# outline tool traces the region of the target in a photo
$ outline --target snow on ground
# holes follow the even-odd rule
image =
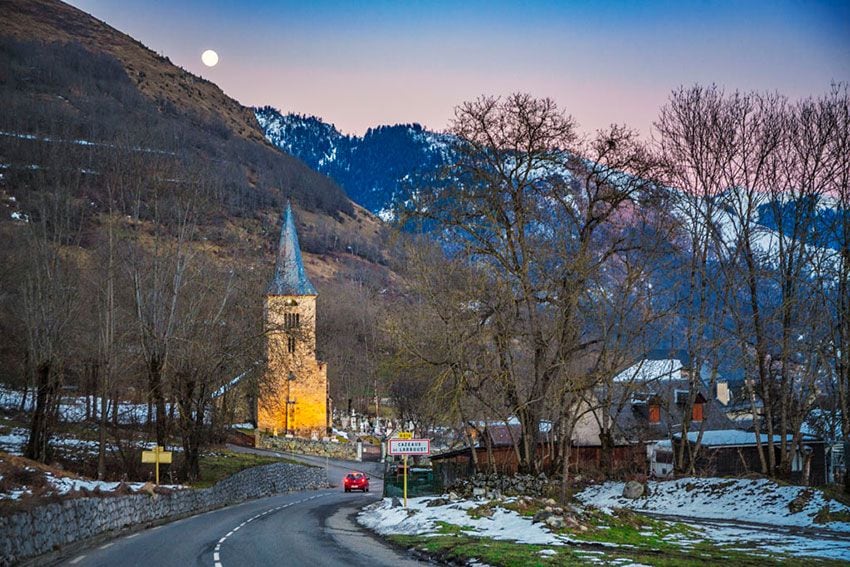
[[[47,490],[39,490],[39,496],[64,495],[79,491],[98,492],[103,494],[113,492],[119,489],[122,485],[136,492],[142,491],[146,483],[140,482],[112,482],[66,477],[56,477],[46,472],[44,478],[47,484]],[[30,487],[24,486],[7,491],[0,491],[0,500],[18,500],[23,497],[33,495]],[[163,485],[158,487],[173,490],[187,489],[182,485]]]
[[[29,433],[26,429],[16,428],[5,434],[0,434],[0,451],[2,451],[14,455],[22,455],[22,446],[28,441]]]
[[[79,479],[68,477],[57,477],[47,474],[46,477],[47,481],[52,487],[53,493],[61,495],[80,490],[93,491],[97,490],[103,493],[109,492],[113,492],[121,486],[122,482],[112,482],[84,479]],[[144,487],[146,483],[140,482],[125,482],[123,485],[135,491],[139,491]],[[159,487],[174,490],[187,488],[182,485],[159,485]]]
[[[768,552],[781,551],[797,557],[816,557],[826,559],[850,561],[850,539],[843,541],[832,538],[822,538],[773,532],[762,529],[750,529],[733,526],[721,526],[713,525],[707,531],[703,528],[705,536],[720,544],[727,544],[739,549],[746,550],[754,548]]]
[[[51,438],[50,443],[52,447],[72,452],[78,456],[88,455],[93,456],[97,455],[99,447],[98,441],[93,440],[79,439],[73,437],[57,435]],[[29,430],[22,428],[15,428],[6,433],[0,433],[0,451],[13,455],[19,456],[23,455],[24,447],[29,437]],[[132,447],[143,449],[151,449],[157,444],[153,441],[138,441],[129,443]],[[109,452],[118,452],[118,447],[109,441],[105,449]],[[182,447],[173,447],[168,450],[175,452],[182,452]]]
[[[426,503],[433,497],[408,498],[408,509],[401,507],[392,507],[392,500],[388,498],[367,507],[358,516],[358,521],[366,527],[382,535],[396,534],[413,535],[436,534],[439,528],[437,522],[443,522],[468,529],[470,535],[501,540],[511,540],[529,544],[552,545],[563,545],[567,538],[555,535],[540,524],[532,524],[531,518],[523,517],[513,511],[497,508],[492,517],[473,518],[466,511],[479,506],[480,502],[464,500],[441,506],[426,507]]]
[[[833,512],[850,512],[850,508],[833,500],[826,499],[822,492],[798,486],[783,486],[766,479],[683,478],[670,481],[648,482],[649,498],[631,499],[622,497],[624,482],[608,482],[587,488],[576,496],[581,502],[601,508],[627,508],[640,511],[694,518],[704,518],[753,522],[779,526],[818,527],[835,531],[850,532],[850,522],[833,522],[825,524],[814,524],[814,516],[826,505]],[[789,504],[800,496],[802,507],[796,514],[790,511]]]
[[[609,483],[587,489],[579,495],[581,501],[602,508],[621,507],[682,516],[681,522],[689,526],[692,531],[683,535],[666,534],[665,540],[686,549],[701,541],[709,541],[757,556],[784,553],[797,557],[813,557],[850,561],[850,537],[835,532],[850,531],[850,525],[838,522],[822,525],[813,524],[812,517],[827,501],[816,491],[802,512],[792,515],[786,506],[805,489],[777,485],[769,481],[709,479],[683,479],[664,483],[652,483],[653,497],[631,502],[621,498],[623,483]],[[592,543],[616,553],[618,548],[627,553],[633,545],[575,540],[566,533],[554,534],[542,523],[533,524],[531,519],[496,505],[490,517],[474,518],[466,512],[483,502],[463,500],[432,508],[426,506],[431,496],[408,499],[408,509],[392,505],[392,499],[387,498],[364,509],[357,517],[360,524],[382,535],[407,535],[430,536],[439,534],[441,522],[460,527],[471,536],[555,547],[571,543],[584,544]],[[627,560],[608,556],[608,551],[588,551],[581,552],[599,554],[599,563],[614,564]],[[765,526],[735,525],[736,521],[765,522]],[[847,510],[844,506],[830,501],[832,511]],[[543,557],[555,554],[554,550],[543,550],[538,553]],[[657,504],[650,506],[634,505],[654,500]],[[698,521],[699,517],[720,519]],[[645,537],[653,535],[648,527]],[[797,531],[800,526],[809,531]]]
[[[60,419],[65,422],[83,422],[86,418],[86,397],[63,397],[59,409]],[[136,404],[128,402],[120,402],[118,408],[119,422],[123,424],[133,424],[144,423],[147,419],[147,404]],[[20,391],[0,387],[0,408],[17,409],[21,407],[23,395]],[[23,409],[27,411],[32,411],[34,402],[34,394],[30,392]],[[89,400],[89,407],[100,408],[100,398],[91,396]],[[112,403],[111,400],[108,404],[108,415],[112,415]],[[170,412],[170,405],[165,409]]]

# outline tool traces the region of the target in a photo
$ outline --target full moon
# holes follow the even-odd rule
[[[219,57],[217,53],[213,50],[207,50],[202,53],[201,57],[202,61],[206,66],[210,67],[214,67],[219,61]]]

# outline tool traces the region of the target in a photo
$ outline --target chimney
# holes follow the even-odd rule
[[[731,400],[731,395],[727,381],[718,381],[716,385],[716,397],[719,402],[725,406],[729,404]]]

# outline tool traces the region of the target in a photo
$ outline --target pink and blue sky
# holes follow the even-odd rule
[[[228,94],[246,105],[272,105],[284,111],[317,115],[347,133],[361,134],[370,126],[416,121],[434,130],[445,129],[456,105],[481,94],[506,94],[518,90],[555,99],[588,133],[613,122],[629,124],[646,134],[671,90],[680,85],[715,83],[729,90],[772,90],[794,98],[824,93],[834,81],[850,82],[850,1],[644,1],[597,2],[588,0],[507,2],[470,0],[448,1],[220,0],[71,0],[72,4],[132,36],[183,67],[218,84]],[[220,62],[214,69],[203,66],[199,56],[207,48],[220,54]]]

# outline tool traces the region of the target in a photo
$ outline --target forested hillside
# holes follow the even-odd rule
[[[451,137],[426,130],[419,124],[382,125],[369,129],[362,137],[343,135],[333,126],[316,117],[282,113],[271,106],[255,109],[258,121],[269,142],[302,160],[316,170],[325,173],[339,183],[354,201],[386,219],[390,220],[395,201],[421,184],[434,182],[443,168],[452,164],[455,157],[452,150],[453,141]]]
[[[50,459],[50,436],[58,418],[54,410],[64,392],[99,395],[105,405],[89,409],[102,434],[120,439],[119,400],[147,403],[158,443],[173,435],[182,439],[188,462],[210,438],[203,422],[192,419],[212,408],[214,391],[238,374],[257,368],[262,349],[262,293],[271,271],[283,205],[290,198],[296,208],[306,266],[324,299],[319,301],[319,354],[329,361],[333,396],[365,404],[374,397],[375,343],[363,346],[369,332],[356,330],[373,322],[372,295],[394,288],[399,279],[388,269],[387,239],[381,221],[351,202],[335,182],[265,142],[251,111],[224,95],[218,87],[177,67],[129,37],[68,5],[48,0],[4,2],[0,33],[0,232],[5,245],[0,253],[0,381],[35,398],[27,455],[43,461]],[[243,411],[244,398],[228,407],[230,413]]]

